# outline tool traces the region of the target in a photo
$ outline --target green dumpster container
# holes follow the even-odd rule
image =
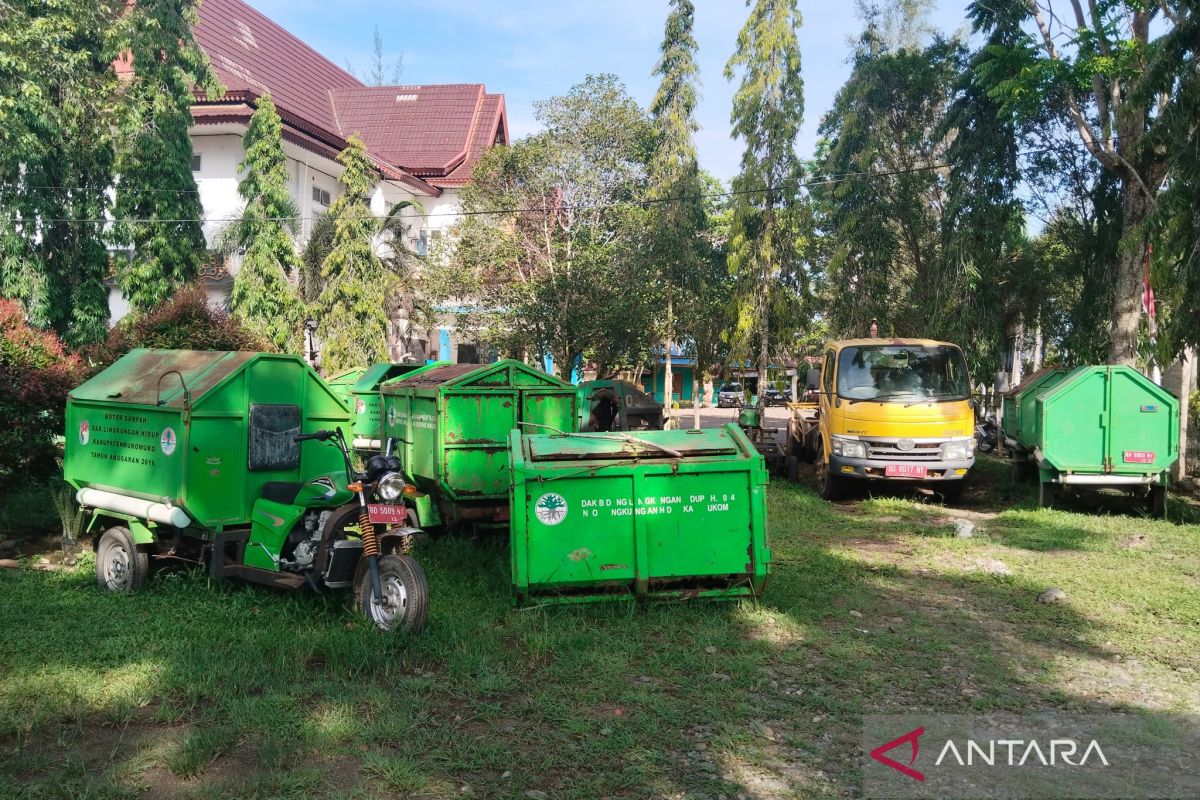
[[[329,380],[329,384],[344,401],[352,412],[352,445],[356,450],[373,453],[383,450],[382,412],[380,394],[380,386],[387,381],[412,376],[436,367],[444,366],[449,363],[440,361],[427,364],[403,364],[383,363],[375,364],[365,369],[351,369]]]
[[[504,522],[509,518],[509,435],[514,429],[572,431],[576,422],[577,388],[516,360],[504,360],[488,365],[459,364],[436,367],[414,376],[388,382],[381,387],[387,436],[399,439],[398,453],[409,477],[433,502],[425,509],[413,505],[422,526],[453,524],[461,521]]]
[[[1039,466],[1042,505],[1051,505],[1059,488],[1119,488],[1146,495],[1156,516],[1165,513],[1167,471],[1179,457],[1180,407],[1178,399],[1130,366],[1099,365],[1076,368],[1055,385],[1038,392],[1029,426],[1022,411],[1022,445],[1034,454]]]
[[[151,502],[167,507],[178,521],[210,531],[250,523],[252,508],[267,482],[302,481],[314,475],[343,471],[340,454],[315,442],[295,443],[292,438],[301,431],[348,426],[351,415],[325,382],[300,357],[246,352],[135,349],[67,395],[64,477],[75,489],[91,491],[87,505],[122,504],[121,497]]]
[[[1038,393],[1061,382],[1071,370],[1061,367],[1050,367],[1034,372],[1015,388],[1005,395],[1002,402],[1002,427],[1010,448],[1020,448],[1022,414],[1032,415],[1035,400]]]
[[[766,468],[754,445],[735,424],[718,429],[638,432],[634,434],[511,435],[512,467],[511,569],[515,602],[565,602],[613,598],[730,598],[760,596],[769,577],[771,556],[766,537]]]

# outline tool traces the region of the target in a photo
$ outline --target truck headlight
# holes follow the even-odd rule
[[[834,436],[832,439],[831,450],[833,455],[849,458],[857,458],[864,459],[868,456],[865,443],[859,440],[845,438]]]
[[[376,488],[376,492],[381,499],[388,502],[394,501],[402,495],[405,485],[404,477],[400,473],[394,472],[389,472],[379,479]]]
[[[974,440],[956,440],[947,442],[942,445],[942,459],[948,461],[960,461],[969,459],[972,455]]]

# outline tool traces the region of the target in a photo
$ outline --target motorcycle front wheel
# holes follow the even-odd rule
[[[427,579],[419,563],[409,556],[397,555],[385,555],[378,559],[378,570],[384,602],[379,604],[374,599],[369,575],[365,572],[357,590],[360,611],[382,632],[401,631],[408,633],[418,633],[428,621],[429,603],[429,592]]]

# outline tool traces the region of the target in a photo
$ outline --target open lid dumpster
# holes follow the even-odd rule
[[[582,383],[579,387],[580,405],[580,421],[579,430],[600,432],[618,430],[622,431],[641,430],[662,430],[664,422],[664,409],[663,405],[631,383],[620,380],[596,380]]]
[[[509,484],[509,433],[518,428],[527,431],[573,431],[576,417],[576,387],[516,360],[504,360],[485,365],[458,364],[438,367],[381,386],[384,405],[385,435],[400,439],[399,454],[407,472],[421,489],[449,503],[448,512],[463,511],[463,504],[477,504],[478,520],[507,520]]]

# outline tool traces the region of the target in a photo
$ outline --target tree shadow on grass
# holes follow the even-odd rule
[[[778,565],[761,604],[607,605],[520,610],[510,607],[507,550],[500,541],[443,538],[420,553],[434,591],[430,629],[418,638],[378,636],[334,599],[213,583],[194,574],[160,578],[132,598],[102,594],[87,575],[22,574],[5,579],[0,625],[8,637],[0,662],[0,787],[36,795],[125,794],[149,786],[149,796],[248,797],[369,796],[594,798],[598,797],[786,797],[858,793],[861,714],[925,710],[970,713],[990,709],[1073,708],[1087,703],[1056,686],[1054,663],[1061,656],[1098,660],[1093,625],[1066,605],[1042,606],[1033,601],[1038,588],[1016,578],[939,574],[904,560],[868,562],[838,552],[847,536],[873,535],[871,520],[845,520],[799,489],[774,493],[772,542]]]

